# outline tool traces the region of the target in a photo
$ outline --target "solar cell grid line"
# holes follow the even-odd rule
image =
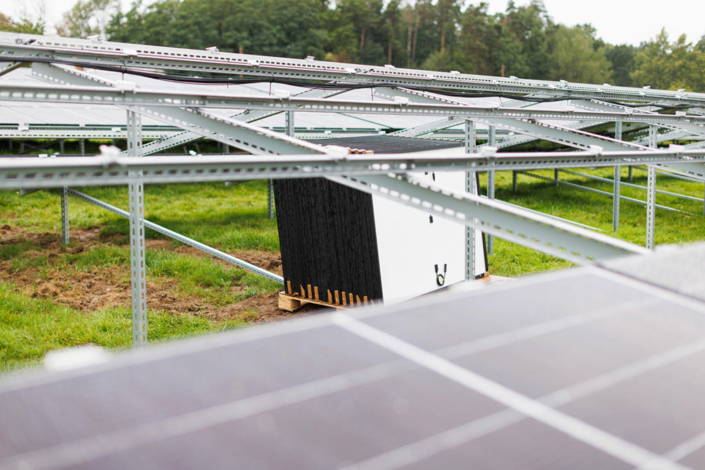
[[[663,455],[666,456],[665,457],[677,462],[683,460],[701,450],[705,447],[705,431],[695,436],[691,439],[680,444]]]
[[[492,432],[498,431],[526,419],[522,414],[512,410],[506,410],[427,438],[354,465],[355,470],[390,470],[404,467],[480,438]],[[537,399],[548,406],[560,406],[643,373],[668,364],[705,350],[705,338],[656,355],[605,374],[548,394]],[[665,454],[665,458],[676,462],[705,445],[705,433],[701,433]]]
[[[442,358],[363,323],[345,314],[336,313],[336,324],[378,345],[388,349],[411,361],[484,395],[572,437],[632,465],[655,469],[680,469],[687,468],[652,452],[545,405]]]
[[[224,350],[230,347],[283,337],[294,334],[311,331],[330,326],[330,318],[323,316],[310,316],[296,319],[292,321],[260,325],[256,328],[237,331],[237,335],[225,334],[210,336],[207,343],[196,337],[180,340],[179,348],[175,349],[167,343],[150,345],[147,354],[126,352],[110,362],[62,372],[59,376],[46,374],[42,371],[32,370],[18,374],[10,380],[0,380],[0,394],[17,392],[58,382],[72,380],[106,372],[161,363],[170,360],[180,360],[185,357],[205,354],[215,350]]]
[[[566,275],[569,278],[576,280],[580,279],[582,275],[566,273],[561,273],[558,275],[550,275],[550,280],[554,281],[561,278]],[[671,361],[679,355],[688,354],[686,348],[690,346],[691,350],[696,347],[696,346],[688,345],[678,351],[669,351]],[[361,311],[361,318],[366,318],[383,317],[389,315],[385,310],[375,310],[376,314],[372,315],[368,314],[363,315]],[[551,283],[541,280],[529,280],[532,282],[525,282],[527,284],[534,287],[543,285],[549,288]],[[581,387],[580,383],[576,388],[576,390],[582,389],[584,394],[586,392],[591,392],[598,388],[595,384],[587,386],[583,384]],[[506,297],[506,293],[517,288],[504,288],[499,292],[491,294],[492,296],[497,297],[498,293],[500,297]],[[668,359],[667,355],[663,355],[657,359],[649,358],[652,363],[660,361],[662,363]],[[625,375],[625,371],[621,371],[622,375],[616,374],[612,374],[615,376],[610,380],[614,381]],[[483,294],[479,293],[473,293],[472,297],[482,297],[486,295],[490,295],[489,291]],[[598,381],[598,385],[605,386],[606,380],[601,376]],[[245,331],[243,332],[239,332],[238,336],[241,334],[252,334],[249,332]],[[404,309],[398,306],[395,310],[399,311]],[[426,299],[425,302],[429,303],[433,299]],[[566,396],[565,391],[563,391],[560,396]],[[648,366],[645,365],[641,365],[642,370]],[[280,325],[283,326],[290,327],[294,325]],[[441,299],[434,299],[437,302]],[[318,324],[320,320],[316,319]],[[632,374],[634,369],[632,366]],[[511,428],[515,430],[517,428]],[[589,380],[588,383],[592,381]]]
[[[118,431],[69,443],[54,446],[10,457],[0,461],[0,468],[22,468],[45,469],[62,468],[83,464],[112,454],[198,431],[294,404],[318,398],[322,396],[379,380],[404,369],[402,365],[396,363],[374,366],[362,370],[322,379],[248,398],[216,406]]]

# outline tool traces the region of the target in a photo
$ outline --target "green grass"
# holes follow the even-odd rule
[[[152,185],[146,187],[146,219],[225,251],[252,250],[278,250],[277,222],[266,218],[266,183],[258,180],[227,188],[220,184]],[[18,293],[12,284],[0,282],[0,371],[38,363],[47,350],[90,343],[113,349],[129,348],[131,340],[131,317],[128,309],[114,308],[85,313],[46,300]],[[125,271],[123,282],[129,281],[128,221],[102,209],[75,198],[70,198],[71,229],[99,228],[102,243],[82,252],[74,252],[75,241],[57,257],[48,258],[38,242],[28,239],[9,245],[0,244],[0,261],[10,261],[13,271],[30,270],[39,279],[47,279],[58,269],[71,273],[98,272],[119,267]],[[609,235],[640,245],[645,243],[645,207],[624,200],[621,205],[621,223],[619,233],[612,232],[612,202],[611,198],[519,175],[518,191],[512,191],[511,172],[497,172],[496,198],[594,227]],[[198,299],[216,306],[224,306],[257,294],[277,290],[278,284],[208,257],[192,256],[179,251],[147,250],[147,269],[150,282],[174,282],[176,296]],[[15,192],[0,192],[0,226],[7,224],[25,231],[58,233],[60,228],[59,198],[57,193],[39,192],[22,198]],[[684,211],[679,213],[656,210],[656,244],[682,244],[705,240],[705,220],[702,204],[658,194],[656,202]],[[216,321],[190,314],[178,315],[149,310],[150,341],[160,341],[244,326],[256,316],[241,315],[238,320]],[[572,266],[567,262],[496,238],[494,255],[489,258],[491,274],[511,277]],[[703,198],[703,185],[659,175],[659,189]],[[128,208],[126,188],[86,188],[83,192],[124,209]],[[562,173],[560,179],[611,192],[612,185]],[[622,194],[644,200],[646,191],[623,187]],[[634,168],[634,184],[646,186],[646,172]],[[613,169],[579,170],[611,179]],[[165,238],[161,235],[147,229],[147,238]],[[536,172],[552,178],[553,171]],[[626,181],[627,169],[623,167],[621,180]],[[487,176],[482,175],[483,193]],[[172,241],[169,246],[178,247],[180,243]]]
[[[0,370],[6,371],[38,364],[46,352],[57,349],[88,344],[93,344],[115,350],[130,348],[132,339],[131,314],[128,309],[107,309],[87,314],[54,303],[49,300],[29,298],[14,291],[12,284],[0,282],[0,366]],[[232,320],[215,322],[200,317],[187,315],[175,315],[152,310],[148,314],[149,333],[150,342],[157,342],[241,327],[247,324],[241,320]]]
[[[149,185],[145,188],[145,214],[147,219],[186,236],[227,251],[244,250],[261,250],[270,251],[279,249],[276,220],[267,219],[266,181],[254,181],[227,188],[222,184]],[[0,225],[18,226],[34,232],[60,232],[59,198],[56,192],[40,192],[22,197],[16,192],[0,192]],[[100,227],[102,237],[113,237],[116,242],[127,243],[129,231],[128,220],[74,197],[70,197],[70,223],[72,229]],[[91,187],[78,190],[124,210],[128,209],[127,189],[123,187]],[[146,238],[163,238],[167,237],[147,229]]]
[[[600,230],[607,235],[644,246],[646,230],[646,207],[632,202],[622,201],[620,207],[620,228],[617,233],[612,231],[612,198],[561,185],[557,187],[552,183],[542,181],[523,175],[518,176],[517,192],[512,191],[511,172],[497,172],[496,177],[496,198],[511,203],[587,225]],[[656,220],[655,244],[684,244],[705,240],[705,219],[703,215],[703,202],[696,202],[659,194],[656,199],[657,203],[684,211],[679,213],[656,209]],[[495,243],[495,254],[489,258],[490,273],[502,276],[514,276],[571,266],[569,263],[496,238]],[[662,190],[703,198],[703,185],[666,176],[659,175],[657,187]],[[611,183],[598,182],[577,176],[561,173],[560,179],[611,193],[613,188]],[[622,186],[620,194],[645,201],[647,192]],[[609,178],[613,176],[612,168],[594,170],[577,169],[578,172]],[[646,186],[646,172],[634,167],[632,184]],[[553,170],[532,172],[553,179]],[[486,193],[486,176],[481,174],[481,190]],[[624,167],[621,174],[623,182],[628,182],[627,176],[628,170]]]
[[[276,220],[267,220],[266,182],[254,181],[227,188],[222,184],[176,185],[151,185],[146,188],[146,218],[190,237],[229,252],[241,250],[279,250]],[[0,371],[38,363],[47,350],[91,343],[113,349],[127,348],[131,343],[131,315],[128,309],[114,308],[84,313],[42,298],[34,298],[25,293],[18,293],[12,284],[0,283]],[[14,274],[29,270],[38,281],[50,279],[56,270],[71,273],[99,272],[117,267],[124,271],[124,282],[129,282],[128,220],[71,196],[70,201],[70,222],[72,230],[99,228],[101,243],[81,252],[74,252],[79,243],[74,240],[68,248],[53,258],[46,256],[40,243],[28,237],[13,244],[0,244],[0,260],[10,261]],[[258,294],[275,291],[280,285],[234,266],[206,257],[159,249],[149,249],[146,260],[148,280],[156,283],[170,281],[176,285],[174,295],[181,298],[198,299],[211,305],[225,306]],[[29,233],[46,232],[58,234],[60,230],[60,198],[56,192],[43,191],[22,197],[16,192],[0,192],[0,227],[5,224]],[[149,310],[149,341],[159,341],[243,326],[257,318],[255,312],[242,312],[236,320],[212,320],[189,313],[178,315],[153,310]],[[127,210],[127,188],[105,188],[84,188],[85,193]],[[166,238],[147,229],[147,238]],[[169,246],[176,247],[181,243],[172,241]]]

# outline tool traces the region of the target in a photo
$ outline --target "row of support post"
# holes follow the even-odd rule
[[[268,219],[273,219],[275,215],[274,190],[273,184],[273,180],[268,180],[267,185],[267,215]],[[286,111],[285,114],[285,134],[291,137],[295,137],[295,119],[293,111]]]
[[[646,237],[645,246],[650,249],[654,249],[655,231],[656,188],[656,169],[652,166],[648,166],[647,192]],[[613,199],[613,231],[619,231],[620,214],[621,166],[614,166]],[[649,128],[649,148],[657,148],[658,142],[658,126],[652,125]],[[622,122],[615,123],[615,139],[622,140]],[[629,180],[632,181],[632,167],[629,165]]]

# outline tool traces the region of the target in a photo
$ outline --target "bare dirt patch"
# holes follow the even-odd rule
[[[44,298],[89,313],[109,307],[131,307],[130,268],[125,265],[113,265],[83,272],[52,267],[60,257],[68,253],[81,253],[97,245],[106,244],[100,237],[98,228],[71,231],[72,246],[66,248],[62,245],[60,235],[56,233],[28,233],[6,225],[0,228],[0,245],[9,245],[30,242],[38,246],[36,250],[25,251],[24,256],[32,257],[47,256],[49,266],[41,272],[35,267],[19,270],[14,269],[11,260],[0,260],[0,279],[14,283],[18,291],[33,297]],[[179,292],[177,280],[160,277],[147,281],[147,303],[149,309],[165,311],[177,315],[198,315],[215,320],[236,319],[253,322],[271,322],[322,311],[314,306],[309,305],[294,313],[278,310],[278,293],[261,293],[239,302],[226,305],[217,305],[197,296],[187,297]],[[280,252],[242,251],[231,255],[278,274],[282,274]],[[192,247],[184,246],[173,247],[170,240],[146,240],[147,249],[157,249],[210,258],[216,263],[226,263]],[[230,286],[233,293],[245,290],[245,286]]]

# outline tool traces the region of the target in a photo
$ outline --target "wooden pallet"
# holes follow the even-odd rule
[[[310,303],[340,310],[346,310],[352,308],[365,306],[378,305],[382,303],[380,300],[369,300],[367,296],[361,297],[350,293],[327,290],[327,300],[322,299],[319,295],[319,290],[317,286],[308,285],[306,290],[302,285],[299,292],[292,291],[291,282],[287,280],[287,292],[283,291],[279,293],[278,307],[283,310],[293,312]]]

